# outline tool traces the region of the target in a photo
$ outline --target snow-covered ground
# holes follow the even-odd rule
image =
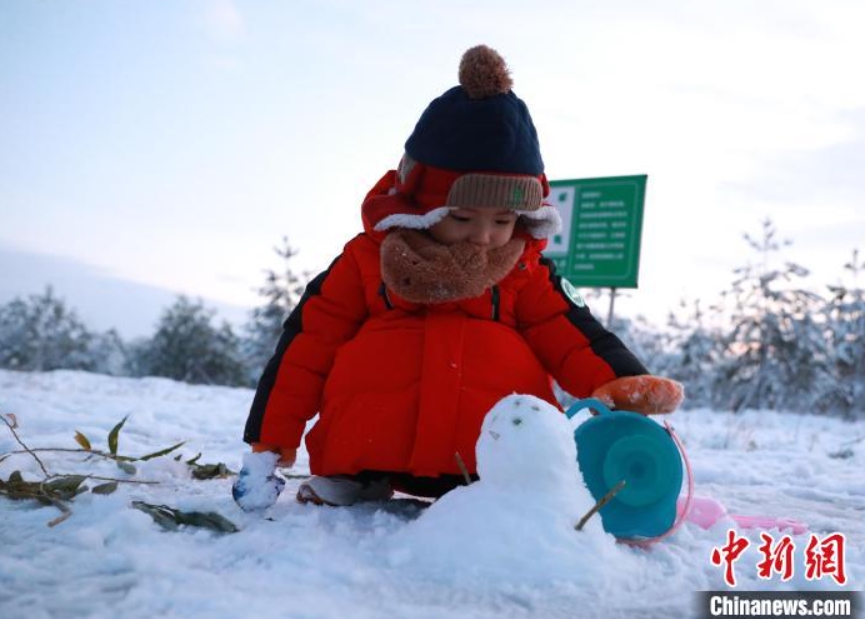
[[[710,563],[713,547],[724,545],[728,519],[705,531],[690,522],[648,551],[609,543],[563,542],[563,548],[550,548],[550,522],[512,515],[519,506],[519,488],[496,516],[496,505],[484,506],[490,527],[465,526],[446,517],[447,502],[425,510],[409,500],[339,509],[299,505],[292,498],[299,481],[292,478],[279,502],[262,516],[241,512],[230,496],[231,479],[197,481],[174,455],[136,463],[135,479],[158,481],[159,485],[123,485],[112,495],[81,494],[72,501],[73,516],[51,529],[46,525],[60,513],[53,508],[0,497],[0,616],[5,619],[55,617],[409,617],[653,617],[698,615],[695,591],[725,589],[722,569]],[[759,412],[731,415],[702,410],[677,413],[670,418],[687,446],[699,495],[717,498],[734,513],[785,516],[805,521],[820,538],[837,531],[846,535],[847,589],[861,590],[865,571],[865,478],[862,474],[865,422],[850,423],[831,418]],[[76,448],[75,430],[89,437],[95,449],[106,449],[107,432],[126,415],[130,416],[119,436],[119,454],[136,456],[186,440],[178,452],[188,459],[202,452],[201,463],[223,462],[236,471],[246,449],[239,437],[253,393],[249,390],[191,386],[160,379],[122,379],[68,371],[34,374],[0,371],[0,413],[15,415],[21,439],[31,448],[53,447]],[[796,536],[795,573],[790,582],[757,577],[759,531],[742,531],[752,542],[735,566],[739,590],[837,589],[834,579],[805,580],[804,550],[809,535]],[[237,524],[239,533],[222,535],[191,527],[165,533],[148,515],[129,506],[134,499],[185,510],[216,511]],[[128,477],[111,462],[86,459],[77,453],[39,452],[49,472]],[[39,465],[26,453],[0,461],[0,479],[19,469],[27,480],[41,480]],[[0,424],[0,455],[20,449],[5,424]],[[306,454],[301,453],[293,474],[307,473]],[[450,503],[465,508],[465,497],[456,496]]]

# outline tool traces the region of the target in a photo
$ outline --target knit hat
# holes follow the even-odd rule
[[[513,210],[520,214],[526,228],[533,237],[544,238],[559,230],[561,223],[557,210],[543,200],[550,193],[536,131],[527,107],[511,90],[512,81],[503,58],[494,49],[481,45],[464,52],[459,69],[459,85],[448,90],[429,104],[405,144],[405,153],[397,170],[387,173],[368,195],[363,208],[364,221],[377,232],[394,227],[424,229],[442,220],[453,207],[487,207]]]

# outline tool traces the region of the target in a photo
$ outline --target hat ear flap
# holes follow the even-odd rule
[[[542,186],[543,194],[543,198],[547,198],[550,193],[550,186],[547,178],[545,173],[540,174],[540,179]]]
[[[396,179],[396,187],[397,192],[408,195],[413,195],[421,183],[425,169],[424,165],[417,162],[406,153],[403,156],[398,167]]]

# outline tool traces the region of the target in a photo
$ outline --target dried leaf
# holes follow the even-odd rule
[[[116,463],[118,467],[124,472],[130,475],[134,475],[138,472],[135,466],[126,461],[118,460]]]
[[[92,450],[91,444],[89,440],[85,435],[80,432],[76,430],[75,435],[75,441],[84,449],[88,451]]]
[[[172,509],[165,506],[152,505],[141,501],[132,501],[132,507],[150,515],[155,522],[166,530],[176,530],[179,525],[174,516]]]
[[[6,413],[5,416],[9,419],[10,423],[10,427],[13,429],[17,429],[19,424],[18,424],[16,415],[12,413]]]
[[[181,524],[206,528],[223,533],[233,533],[239,530],[232,522],[215,512],[179,512],[181,519]]]
[[[14,471],[6,482],[0,481],[0,490],[11,499],[18,500],[25,500],[34,499],[46,504],[51,504],[59,501],[72,499],[85,489],[80,486],[87,477],[78,475],[72,475],[56,478],[46,482],[39,481],[33,482],[25,481],[19,471]]]
[[[139,501],[133,501],[132,506],[150,515],[155,522],[167,530],[176,530],[180,524],[205,528],[224,533],[233,533],[239,530],[232,522],[215,512],[184,512],[165,505],[154,505]]]
[[[195,479],[204,480],[219,478],[223,478],[237,474],[232,471],[223,463],[218,463],[214,464],[205,464],[201,465],[195,464],[191,465],[192,469],[192,474]]]
[[[101,484],[94,487],[91,492],[95,494],[104,495],[112,494],[118,487],[118,482],[109,482],[107,483]]]
[[[128,419],[128,414],[111,430],[108,436],[108,442],[109,450],[112,455],[117,455],[119,434],[127,419]]]
[[[186,441],[184,441],[165,449],[140,457],[138,460],[145,461],[162,456],[166,455],[184,445]]]
[[[69,500],[73,498],[82,491],[81,485],[87,477],[79,475],[67,475],[69,476],[60,477],[44,483],[42,487],[46,494],[52,497],[63,500]]]
[[[13,471],[6,482],[0,479],[0,490],[11,499],[16,500],[25,500],[36,499],[45,502],[51,502],[43,495],[41,482],[26,482],[19,471]]]

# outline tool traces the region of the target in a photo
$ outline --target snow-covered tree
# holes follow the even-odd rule
[[[264,303],[252,311],[250,320],[246,327],[246,337],[243,343],[244,358],[251,373],[251,380],[257,380],[269,359],[273,354],[283,328],[283,323],[300,300],[309,279],[306,274],[298,275],[292,268],[291,260],[298,253],[290,246],[287,237],[283,237],[281,246],[274,248],[282,263],[279,270],[265,269],[265,282],[256,292],[264,299]]]
[[[56,296],[49,285],[43,293],[30,296],[26,299],[17,298],[0,307],[0,367],[25,371],[45,371],[57,369],[71,369],[94,370],[97,364],[91,349],[95,337],[85,326],[73,310],[68,309],[64,301]]]
[[[94,333],[88,347],[88,352],[93,361],[92,371],[104,374],[118,376],[127,375],[127,346],[115,329],[102,333]]]
[[[651,324],[641,315],[633,319],[622,317],[615,317],[608,328],[635,354],[653,374],[665,374],[669,361],[665,335],[658,331],[657,327]]]
[[[670,313],[668,321],[669,346],[663,369],[664,374],[683,383],[686,389],[686,397],[684,405],[689,407],[710,406],[712,399],[712,387],[719,356],[719,344],[721,336],[717,326],[711,326],[699,300],[694,300],[692,308],[683,300],[680,305],[682,315]],[[716,314],[719,309],[712,307],[709,311]]]
[[[851,261],[843,266],[849,275],[850,282],[828,287],[833,296],[827,304],[829,335],[831,341],[832,361],[837,381],[827,389],[824,395],[829,405],[839,407],[842,412],[848,415],[865,414],[865,290],[861,286],[860,276],[865,272],[865,260],[860,261],[858,251],[854,249]]]
[[[201,300],[194,302],[184,296],[179,296],[173,305],[162,314],[153,337],[135,346],[131,354],[130,364],[133,375],[163,376],[186,382],[199,384],[242,385],[248,384],[247,372],[241,357],[239,340],[228,323],[224,322],[218,327],[212,324],[216,311],[204,307]]]
[[[726,296],[732,300],[731,327],[723,339],[723,355],[718,365],[713,389],[715,405],[736,410],[747,408],[763,408],[804,410],[816,404],[817,387],[831,378],[824,332],[826,326],[820,322],[820,296],[796,286],[800,279],[808,274],[808,270],[789,261],[776,268],[772,257],[790,242],[777,240],[775,226],[768,220],[763,223],[761,238],[755,238],[747,234],[744,238],[760,259],[735,270],[737,277]]]

